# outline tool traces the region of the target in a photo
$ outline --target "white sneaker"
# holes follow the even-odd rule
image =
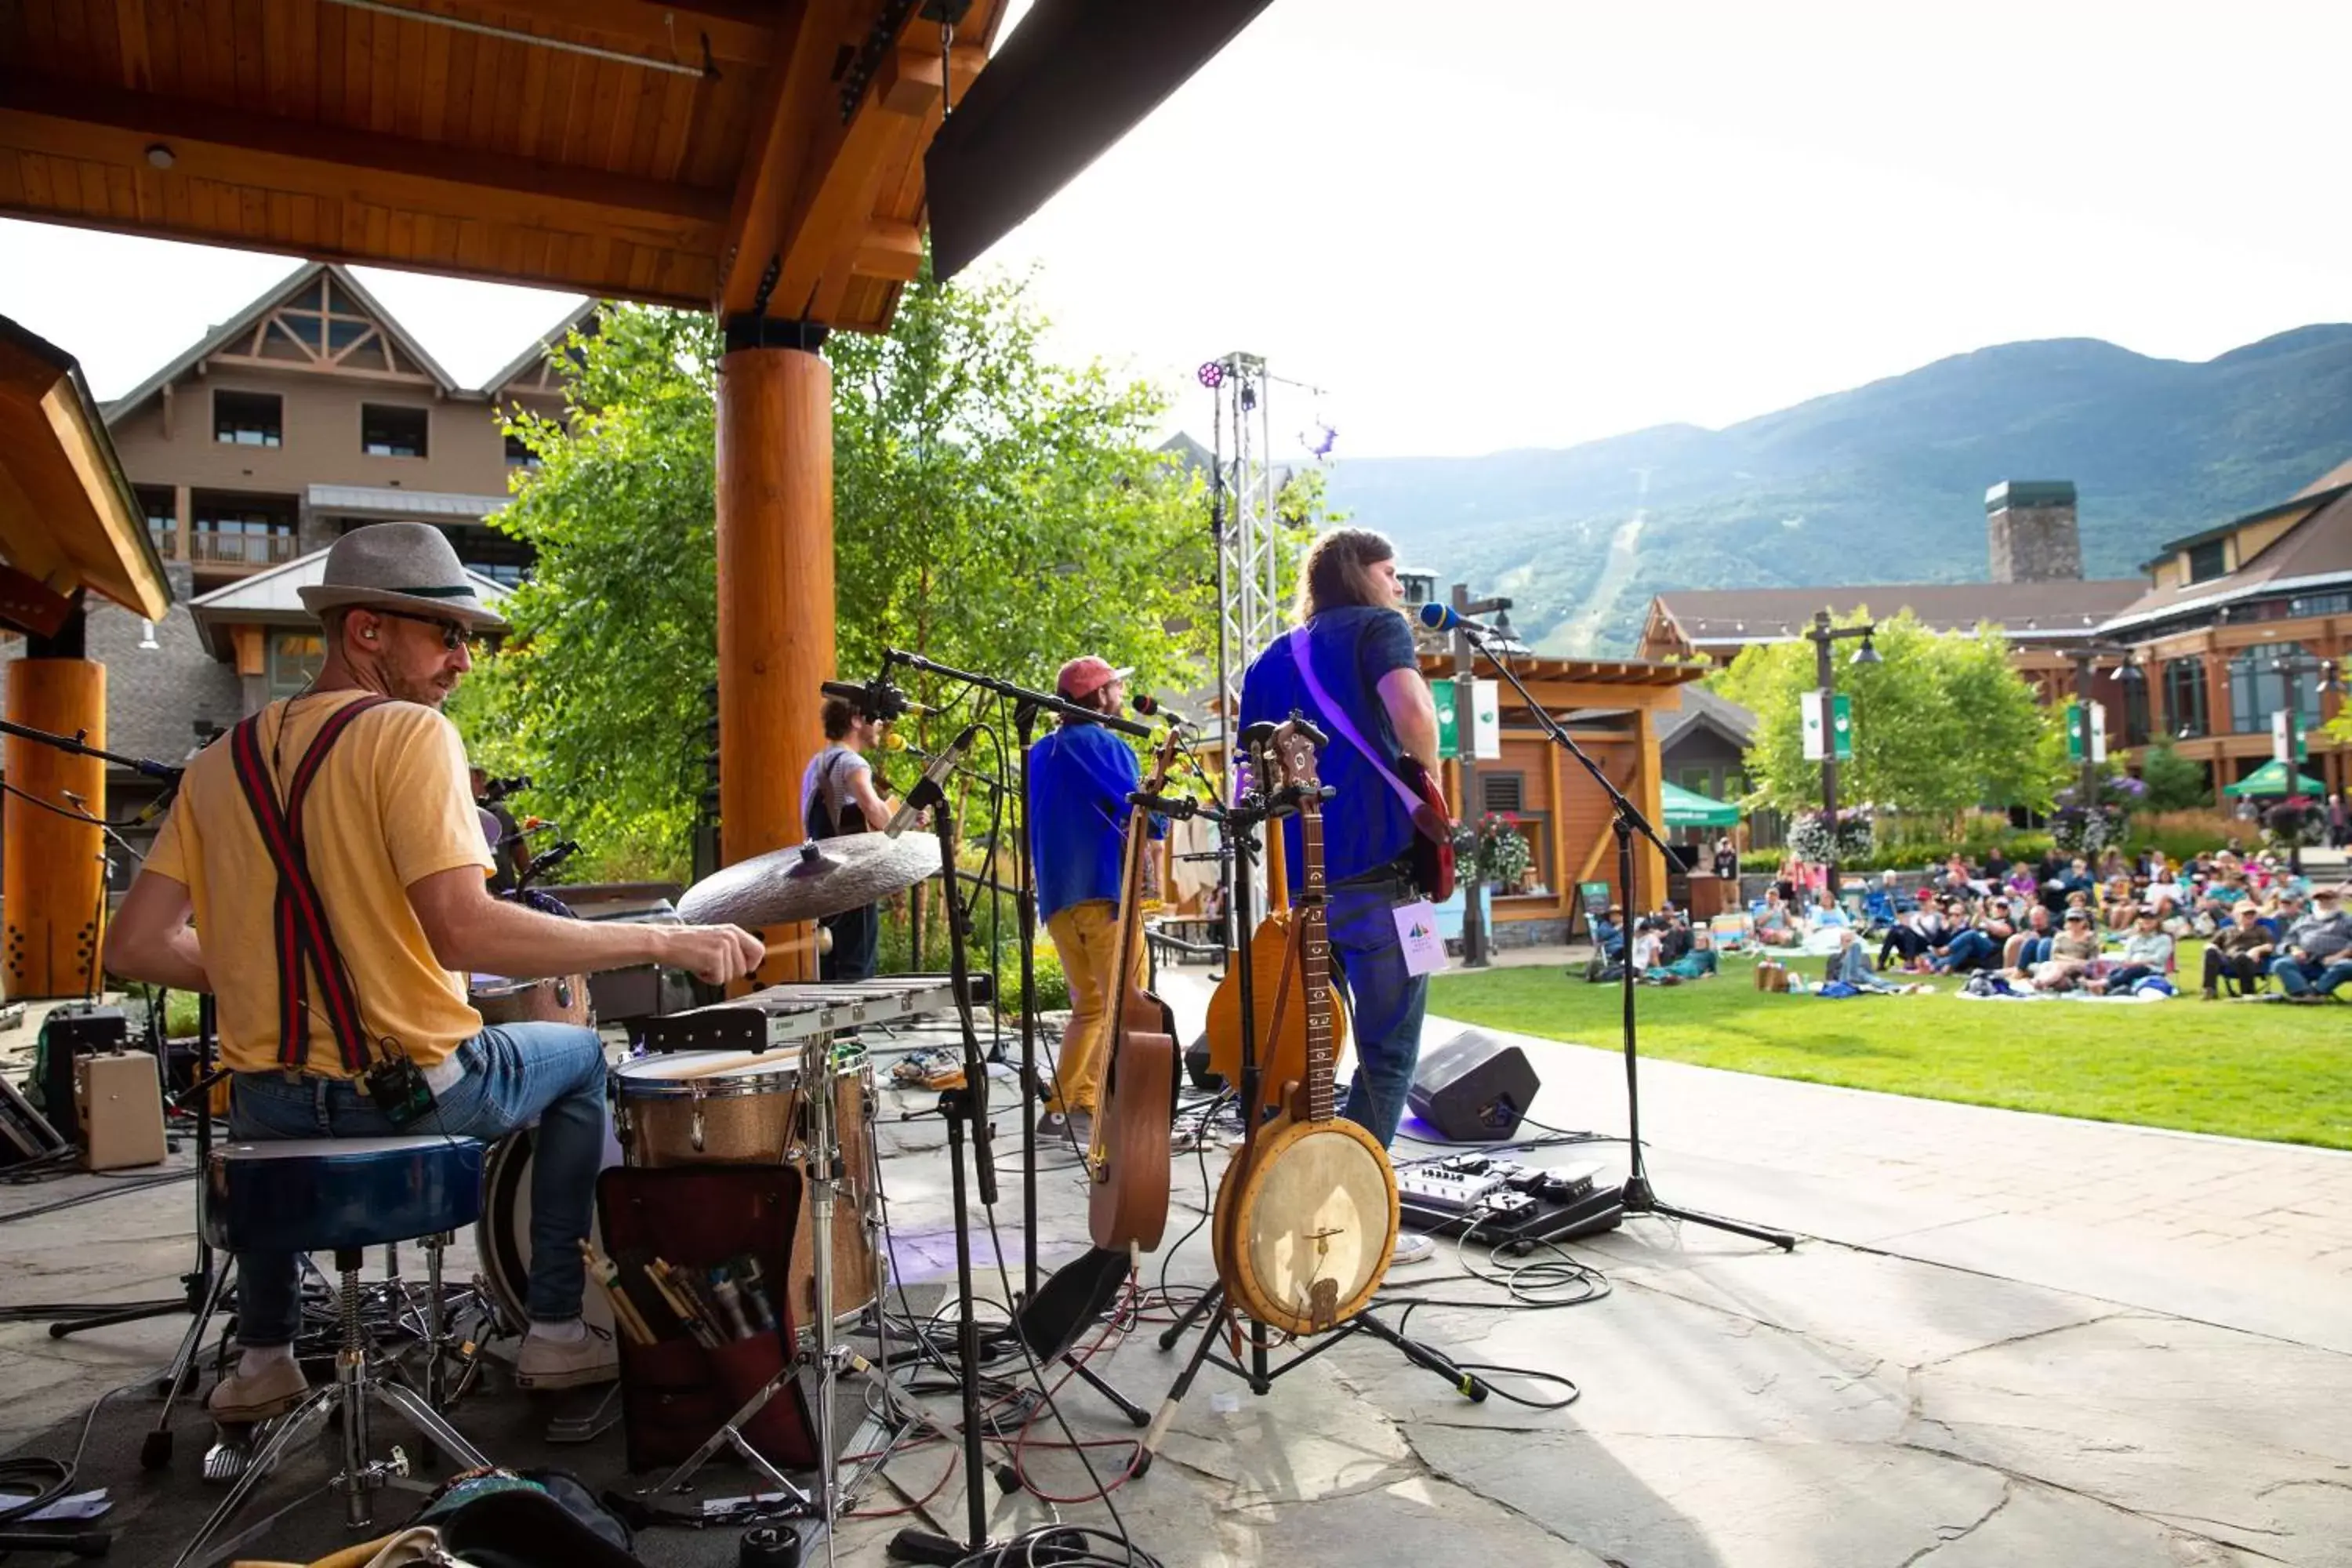
[[[525,1335],[515,1362],[515,1383],[525,1390],[556,1390],[614,1381],[617,1376],[617,1355],[611,1340],[593,1331],[572,1340],[554,1340],[534,1329]]]
[[[1391,1267],[1420,1263],[1430,1260],[1435,1254],[1436,1247],[1435,1239],[1423,1234],[1401,1232],[1393,1249],[1391,1263]]]

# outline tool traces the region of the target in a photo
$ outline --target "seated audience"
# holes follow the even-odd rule
[[[2234,907],[2231,925],[2217,933],[2203,952],[2202,999],[2217,999],[2219,983],[2227,979],[2237,994],[2247,994],[2258,989],[2273,951],[2273,934],[2260,922],[2257,908],[2250,901]]]
[[[2065,913],[2061,932],[2053,942],[2049,958],[2035,965],[2025,977],[2036,991],[2053,992],[2074,989],[2101,953],[2100,940],[2092,929],[2088,910],[2075,907]]]
[[[1764,909],[1756,920],[1756,936],[1760,946],[1792,946],[1799,941],[1793,918],[1777,886],[1767,891]]]
[[[2035,901],[2028,907],[2024,923],[2004,942],[2002,966],[2005,970],[2021,972],[2049,958],[2051,944],[2057,933],[2056,923],[2046,907]]]
[[[1691,931],[1688,950],[1664,964],[1645,971],[1643,978],[1650,983],[1669,984],[1700,980],[1718,974],[1718,958],[1709,933],[1704,931]]]
[[[1824,975],[1824,983],[1843,983],[1860,991],[1876,994],[1893,994],[1901,991],[1900,987],[1879,979],[1872,970],[1866,955],[1865,944],[1859,934],[1850,927],[1840,932],[1839,951],[1827,961]]]
[[[2352,919],[2339,906],[2339,889],[2327,887],[2315,889],[2311,898],[2312,912],[2294,921],[2281,939],[2279,954],[2271,960],[2270,970],[2292,1000],[2304,1001],[2331,996],[2352,978]]]
[[[2144,910],[2134,912],[2131,931],[2123,942],[2119,966],[2087,983],[2087,989],[2095,994],[2126,994],[2146,978],[2164,976],[2171,962],[2174,950],[2173,937],[2163,931],[2154,910]]]

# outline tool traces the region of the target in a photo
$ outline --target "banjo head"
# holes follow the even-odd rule
[[[1399,1217],[1396,1181],[1385,1152],[1368,1131],[1350,1121],[1338,1119],[1286,1125],[1272,1134],[1235,1193],[1229,1257],[1221,1260],[1238,1302],[1252,1317],[1291,1334],[1313,1334],[1335,1327],[1360,1310],[1381,1283],[1392,1256]]]

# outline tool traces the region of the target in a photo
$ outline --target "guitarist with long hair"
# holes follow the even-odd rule
[[[1241,723],[1280,722],[1297,711],[1333,735],[1321,758],[1321,782],[1337,791],[1323,812],[1329,939],[1351,997],[1357,1066],[1342,1112],[1387,1146],[1395,1136],[1418,1058],[1428,979],[1409,973],[1392,910],[1424,895],[1413,879],[1414,820],[1381,771],[1342,734],[1349,727],[1391,772],[1403,756],[1435,773],[1439,730],[1431,692],[1419,671],[1391,542],[1374,531],[1342,529],[1322,534],[1307,547],[1301,568],[1295,616],[1307,637],[1279,638],[1250,666],[1244,681]],[[1343,714],[1328,714],[1296,666],[1293,647],[1304,640],[1318,685]],[[1428,1237],[1400,1237],[1392,1263],[1418,1262],[1434,1250]],[[1295,874],[1302,860],[1296,817],[1285,822],[1284,851]]]
[[[1066,718],[1031,747],[1028,816],[1040,921],[1046,927],[1069,982],[1072,1012],[1037,1131],[1084,1147],[1089,1142],[1103,1067],[1107,1019],[1119,990],[1113,970],[1119,925],[1122,852],[1129,795],[1142,784],[1137,753],[1111,731],[1088,721]],[[1073,658],[1059,670],[1055,690],[1066,701],[1117,718],[1124,710],[1125,674],[1097,656]],[[1145,972],[1140,944],[1133,949],[1130,979],[1139,987]]]

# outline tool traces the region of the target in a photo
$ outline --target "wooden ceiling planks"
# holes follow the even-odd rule
[[[771,311],[813,310],[835,326],[879,331],[920,261],[921,152],[939,122],[937,33],[905,0],[386,0],[410,16],[315,0],[0,0],[0,213],[147,235],[528,283],[691,307],[747,309],[772,257],[784,277]],[[959,92],[979,70],[1003,0],[980,0],[965,18],[954,64]],[[887,16],[898,29],[853,114],[841,111],[841,78]],[[642,58],[643,65],[444,25],[450,20]],[[704,66],[711,74],[681,74],[657,62]]]

